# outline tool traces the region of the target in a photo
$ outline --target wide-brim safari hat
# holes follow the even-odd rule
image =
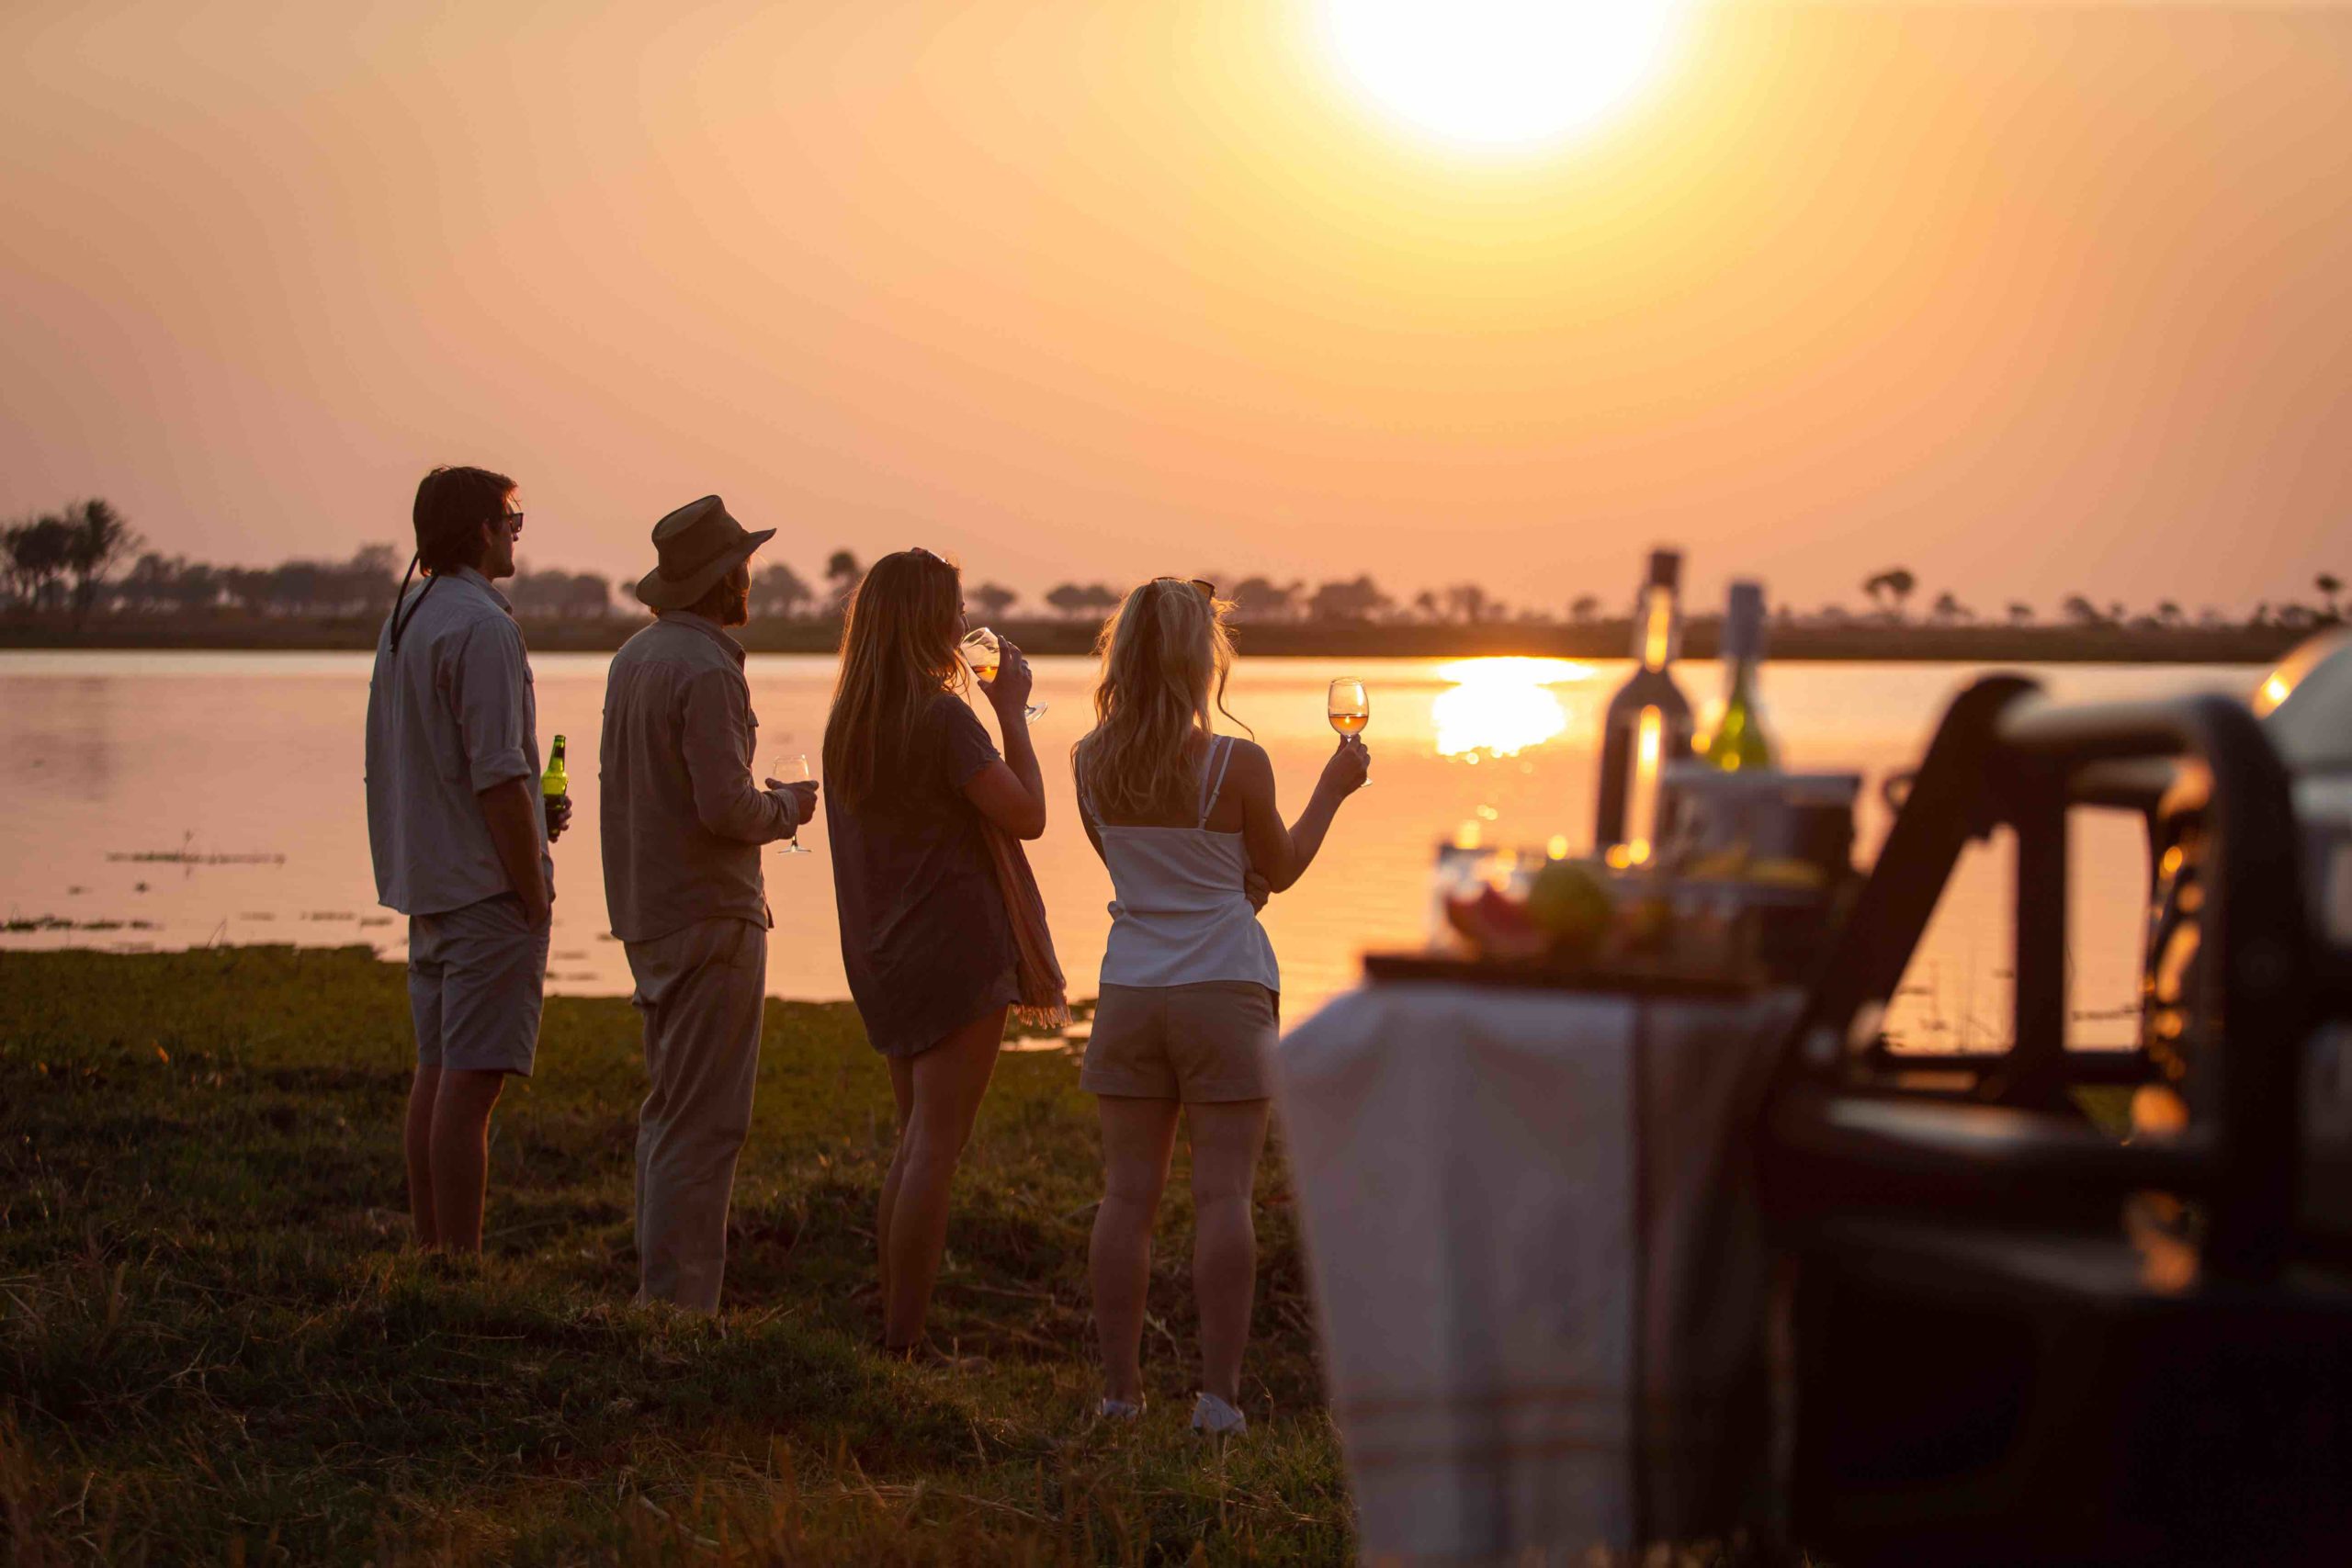
[[[639,581],[636,592],[641,602],[656,609],[682,610],[695,604],[734,567],[743,561],[775,534],[774,529],[747,531],[729,513],[721,498],[715,494],[703,497],[665,515],[653,528],[651,535],[661,563]]]

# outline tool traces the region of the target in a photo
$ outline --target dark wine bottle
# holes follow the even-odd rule
[[[1679,602],[1679,552],[1655,549],[1634,613],[1635,671],[1611,698],[1603,720],[1595,843],[1609,863],[1622,868],[1649,860],[1665,826],[1659,819],[1660,786],[1666,766],[1690,758],[1694,728],[1691,707],[1670,674],[1681,634]]]

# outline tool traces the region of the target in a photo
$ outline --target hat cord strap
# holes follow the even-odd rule
[[[413,623],[416,612],[439,579],[439,573],[426,573],[424,587],[413,605],[408,606],[408,614],[404,622],[401,612],[406,589],[421,560],[421,551],[413,555],[408,568],[404,572],[392,612],[389,643],[388,656],[396,658],[401,636],[406,626]]]

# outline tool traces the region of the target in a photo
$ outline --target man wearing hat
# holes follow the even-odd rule
[[[602,839],[609,914],[634,975],[650,1090],[641,1108],[636,1168],[636,1227],[640,1266],[639,1297],[715,1313],[720,1297],[732,1177],[752,1112],[763,1003],[768,928],[760,846],[792,835],[814,815],[817,784],[756,785],[752,774],[757,727],[743,671],[745,650],[723,629],[748,620],[751,556],[775,531],[747,532],[712,494],[667,514],[651,532],[660,564],[636,588],[658,619],[627,641],[610,666],[601,744]]]

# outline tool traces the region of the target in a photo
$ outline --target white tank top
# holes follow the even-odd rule
[[[1095,823],[1116,897],[1108,907],[1113,922],[1100,976],[1102,984],[1161,987],[1209,981],[1249,981],[1280,991],[1279,971],[1273,951],[1246,896],[1247,854],[1243,834],[1210,831],[1206,825],[1230,760],[1230,737],[1214,737],[1204,759],[1201,796],[1195,827],[1116,826],[1102,822],[1080,784],[1081,802]]]

